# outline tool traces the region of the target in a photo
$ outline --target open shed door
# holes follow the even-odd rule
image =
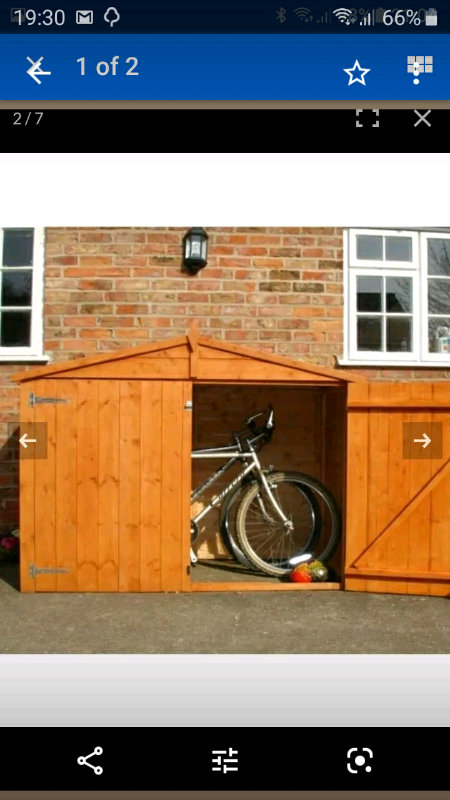
[[[345,588],[358,591],[440,595],[450,596],[450,382],[372,383],[348,386],[348,435]]]
[[[120,380],[77,378],[75,372],[73,378],[44,378],[23,384],[21,388],[21,421],[29,435],[36,423],[46,423],[46,458],[31,458],[21,447],[21,591],[132,592],[189,590],[189,505],[191,462],[191,411],[186,409],[186,402],[191,399],[191,383],[183,380]]]

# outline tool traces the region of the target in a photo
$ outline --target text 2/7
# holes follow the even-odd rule
[[[110,62],[104,61],[99,61],[95,66],[96,73],[101,76],[105,76],[110,74],[114,76],[118,74],[119,70],[119,56],[114,56]],[[126,76],[130,75],[137,76],[140,74],[136,70],[138,63],[138,59],[134,57],[128,57],[125,62],[128,65],[132,65],[127,68],[125,74]],[[81,66],[81,74],[82,76],[86,75],[86,60],[84,56],[76,60]]]

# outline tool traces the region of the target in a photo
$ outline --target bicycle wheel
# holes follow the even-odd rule
[[[249,487],[244,496],[238,510],[236,520],[236,531],[239,544],[246,557],[260,571],[273,576],[282,576],[292,571],[293,567],[290,563],[290,559],[308,552],[317,560],[326,561],[333,553],[339,540],[340,530],[340,516],[338,507],[332,495],[320,481],[302,473],[277,472],[268,476],[269,485],[276,500],[285,515],[293,524],[293,530],[287,529],[272,504],[262,484],[257,483]],[[319,531],[314,523],[311,496],[322,510],[326,515],[326,534],[324,542],[324,525]]]
[[[250,568],[254,566],[241,549],[238,543],[238,538],[236,528],[236,519],[238,509],[243,499],[243,494],[250,486],[258,485],[255,477],[242,481],[242,482],[235,491],[230,493],[225,499],[221,507],[220,516],[219,528],[222,541],[229,554],[245,567]],[[314,522],[310,539],[307,543],[307,547],[314,548],[319,538],[322,525],[321,513],[319,505],[310,489],[306,486],[302,486],[302,492],[308,499],[310,503]]]

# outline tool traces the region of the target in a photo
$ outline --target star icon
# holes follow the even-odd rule
[[[348,84],[349,86],[355,82],[359,82],[366,86],[364,78],[366,74],[371,70],[369,69],[363,69],[361,68],[358,60],[356,60],[353,68],[344,69],[343,71],[349,75],[350,79]],[[359,77],[355,77],[355,71],[360,72]]]

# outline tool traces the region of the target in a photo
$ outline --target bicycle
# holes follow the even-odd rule
[[[338,543],[340,532],[340,514],[335,500],[327,488],[317,479],[302,473],[287,471],[275,471],[273,467],[262,468],[257,452],[272,439],[274,431],[274,411],[270,405],[267,412],[259,412],[246,420],[247,431],[235,432],[230,446],[201,449],[192,452],[192,459],[209,458],[229,459],[191,493],[191,502],[195,502],[215,481],[239,461],[245,466],[242,471],[206,506],[191,520],[191,563],[195,564],[198,559],[192,547],[199,535],[198,522],[221,503],[219,530],[223,542],[229,553],[245,567],[252,567],[272,576],[282,576],[290,572],[294,565],[314,558],[324,562],[332,555]],[[322,544],[323,518],[321,506],[328,512],[330,523],[326,542]],[[263,426],[257,426],[255,419],[267,413]],[[237,508],[234,531],[232,508]]]

